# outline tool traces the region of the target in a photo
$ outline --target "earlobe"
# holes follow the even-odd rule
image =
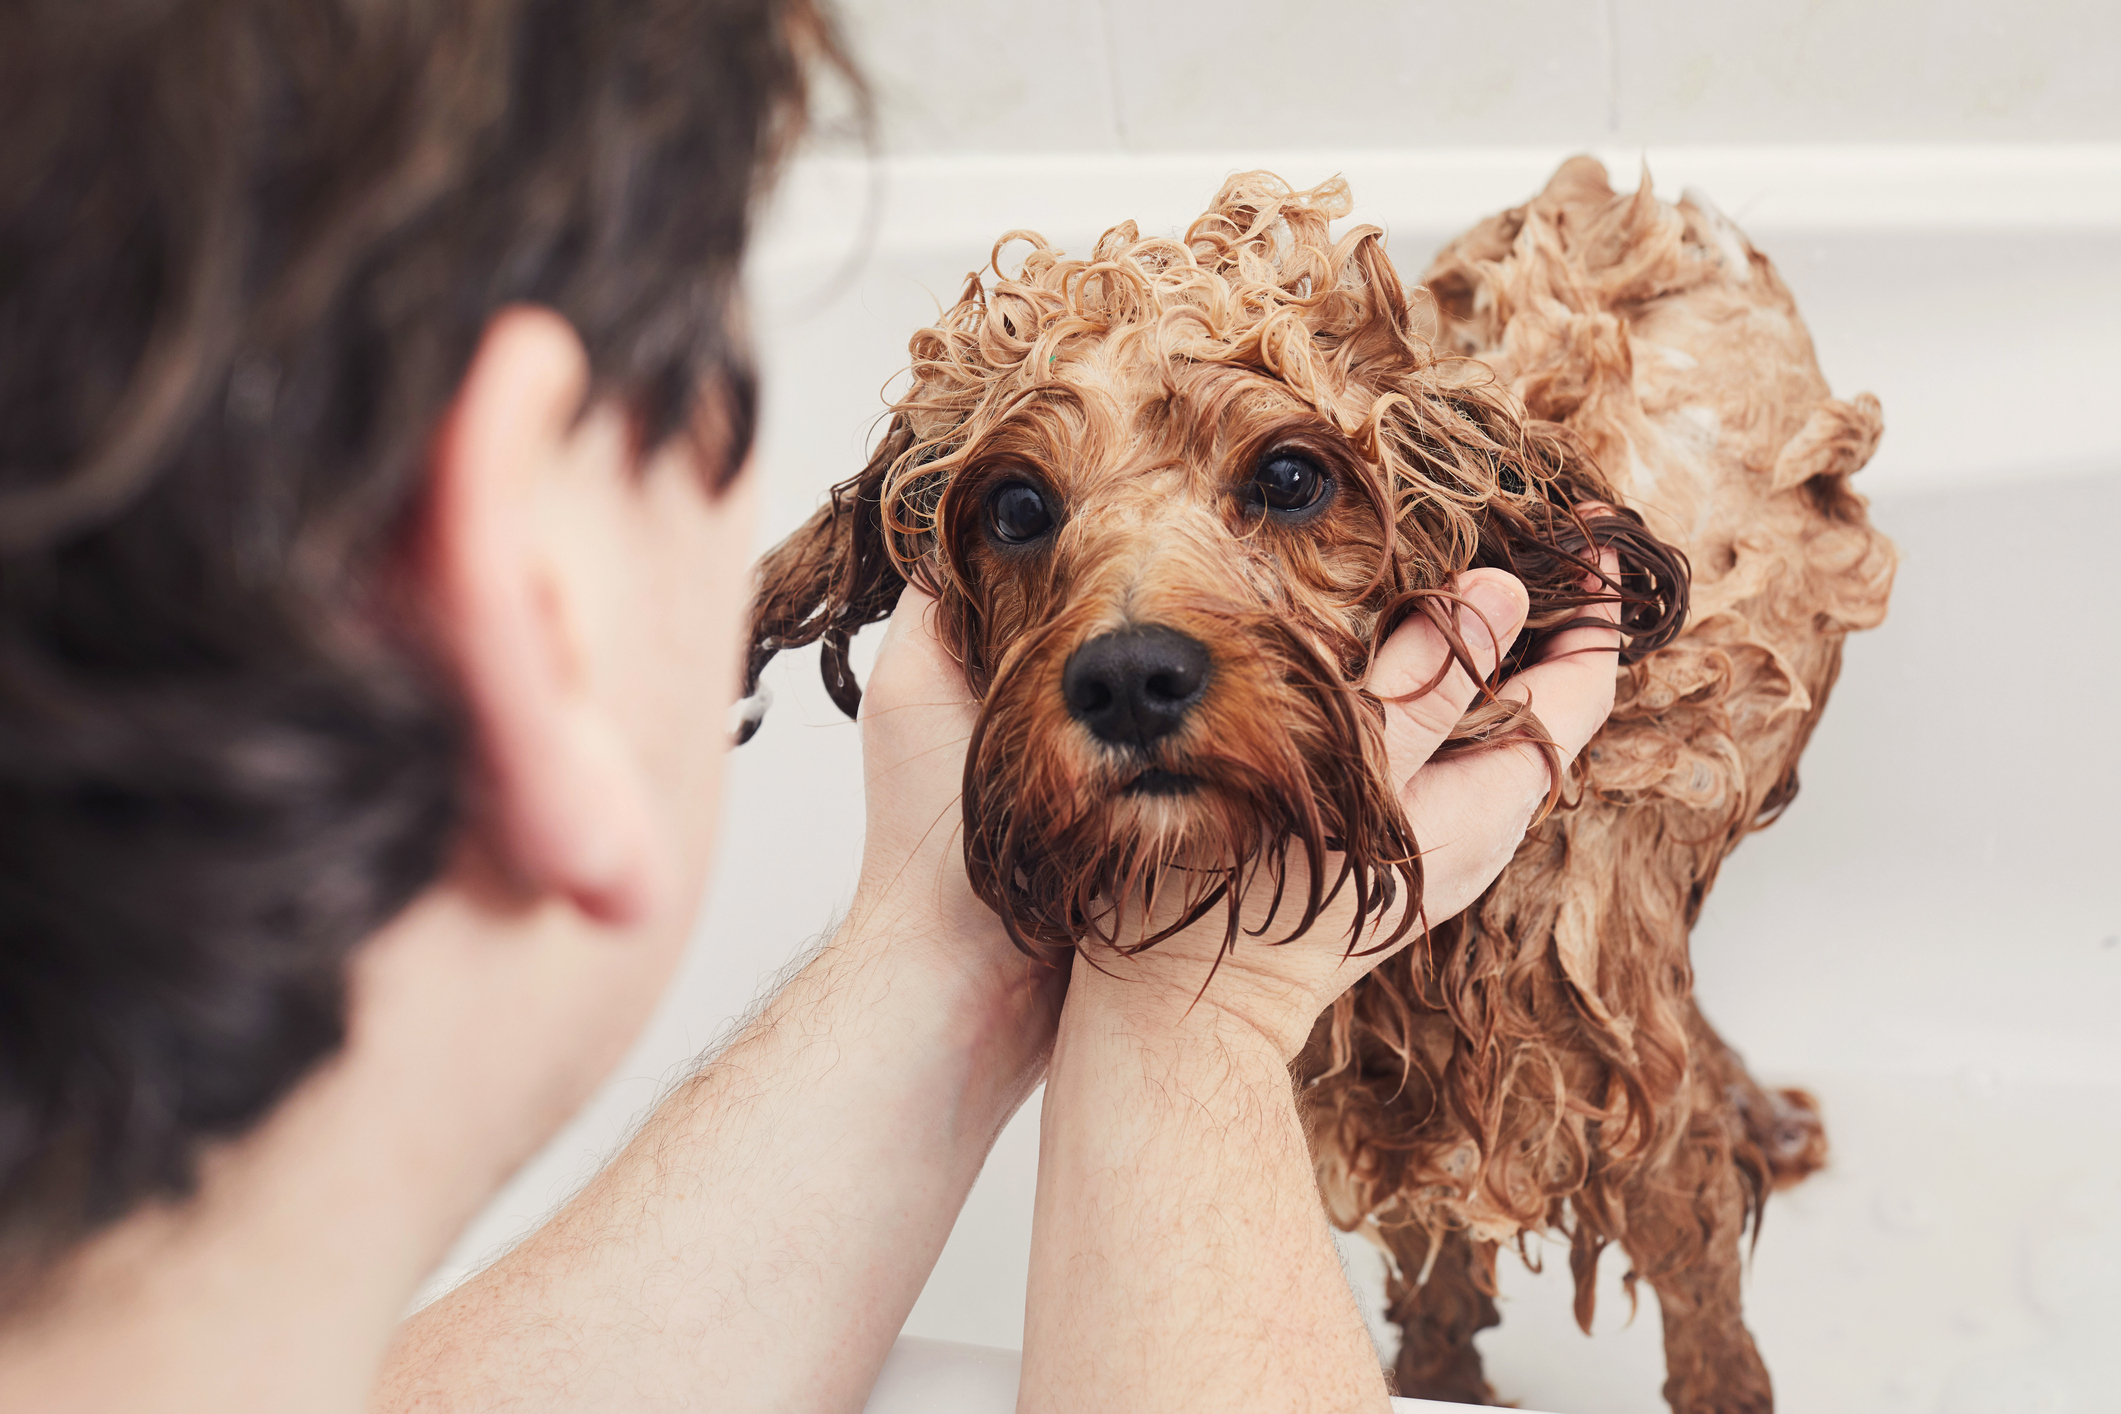
[[[656,830],[641,767],[617,723],[586,682],[575,601],[589,590],[570,581],[568,562],[541,544],[537,503],[563,471],[580,474],[588,359],[574,328],[550,310],[518,307],[494,318],[433,443],[420,568],[441,646],[456,676],[475,742],[474,810],[470,829],[507,875],[534,896],[562,898],[598,922],[624,928],[652,913],[669,883],[668,847]],[[589,444],[590,454],[617,462],[597,474],[630,478],[626,438]]]

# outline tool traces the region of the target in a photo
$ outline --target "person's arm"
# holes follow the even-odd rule
[[[963,747],[972,718],[960,675],[918,619],[926,601],[910,592],[870,684],[862,722],[869,828],[856,904],[835,938],[718,1057],[665,1101],[619,1157],[549,1223],[490,1268],[411,1318],[399,1334],[375,1408],[382,1410],[650,1410],[675,1407],[785,1412],[859,1409],[932,1266],[992,1142],[1042,1074],[1065,977],[1021,959],[965,885],[958,853],[957,799]]]
[[[1207,980],[1224,932],[1220,915],[1129,959],[1104,950],[1076,967],[1052,1060],[1044,1108],[1020,1411],[1262,1411],[1384,1409],[1383,1376],[1331,1242],[1299,1118],[1290,1066],[1320,1011],[1383,957],[1343,958],[1348,916],[1328,914],[1305,940],[1279,945],[1243,941]],[[1387,749],[1425,858],[1427,914],[1446,918],[1472,902],[1506,863],[1547,789],[1546,761],[1532,748],[1508,747],[1425,766],[1474,693],[1471,681],[1456,668],[1432,694],[1388,708]],[[1611,708],[1614,684],[1613,634],[1589,628],[1564,636],[1544,662],[1515,679],[1505,694],[1531,696],[1543,723],[1568,757],[1581,748]],[[1446,655],[1440,634],[1416,617],[1380,653],[1370,681],[1382,697],[1428,682]],[[1468,627],[1464,637],[1489,667],[1523,621],[1523,588],[1499,571],[1475,571],[1460,582],[1504,640],[1484,656],[1485,636]]]
[[[1242,1019],[1209,1005],[1160,1016],[1123,995],[1126,985],[1080,968],[1064,1017],[1045,1100],[1020,1411],[1340,1410],[1382,1406],[1384,1389],[1377,1359],[1332,1245],[1281,1045]]]

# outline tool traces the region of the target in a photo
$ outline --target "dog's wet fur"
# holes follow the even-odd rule
[[[1235,903],[1256,882],[1277,900],[1266,942],[1302,936],[1336,892],[1356,903],[1358,931],[1302,945],[1373,946],[1416,936],[1323,1016],[1296,1066],[1327,1211],[1386,1250],[1400,1394],[1490,1402],[1472,1337],[1492,1323],[1496,1251],[1541,1228],[1565,1234],[1586,1331],[1600,1252],[1615,1241],[1661,1298],[1672,1407],[1683,1412],[1769,1410],[1770,1383],[1739,1311],[1740,1248],[1768,1193],[1824,1163],[1825,1135],[1810,1096],[1759,1087],[1693,1004],[1687,935],[1723,857],[1795,794],[1797,761],[1837,673],[1843,636],[1882,619],[1895,557],[1847,483],[1881,435],[1875,399],[1831,399],[1792,301],[1767,260],[1705,202],[1614,193],[1596,162],[1576,158],[1528,205],[1482,223],[1439,255],[1421,288],[1402,282],[1373,227],[1330,233],[1350,204],[1342,182],[1298,192],[1264,172],[1233,177],[1182,238],[1144,238],[1127,222],[1078,260],[1013,231],[947,314],[912,338],[912,380],[869,464],[761,565],[747,691],[776,651],[821,640],[827,689],[852,714],[851,635],[890,614],[908,581],[937,598],[940,631],[982,704],[963,778],[964,849],[972,885],[1032,953],[1154,946],[1143,900],[1177,890],[1181,921],[1220,918],[1228,946],[1253,946]],[[1602,601],[1622,614],[1617,708],[1588,749],[1564,768],[1531,710],[1484,693],[1442,749],[1462,753],[1507,738],[1539,743],[1556,766],[1550,807],[1476,906],[1426,927],[1420,854],[1384,765],[1381,703],[1360,687],[1373,652],[1410,613],[1429,615],[1467,661],[1448,586],[1475,565],[1511,570],[1531,594],[1527,629],[1487,683],[1496,686]],[[1310,888],[1279,895],[1291,850],[1305,857]]]

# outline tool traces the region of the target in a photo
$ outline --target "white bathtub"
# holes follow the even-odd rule
[[[865,1407],[864,1414],[1012,1414],[1016,1404],[1021,1358],[1017,1351],[909,1336],[898,1340]],[[1465,1406],[1410,1399],[1393,1399],[1394,1414],[1448,1414]]]
[[[1782,822],[1742,847],[1723,874],[1695,938],[1704,1008],[1765,1080],[1805,1085],[1822,1098],[1835,1150],[1827,1171],[1771,1203],[1749,1279],[1748,1315],[1789,1412],[2051,1414],[2121,1408],[2107,1357],[2121,1318],[2121,741],[2121,552],[2121,148],[2060,150],[1732,149],[1648,154],[1661,182],[1700,184],[1775,257],[1804,307],[1836,391],[1879,393],[1889,433],[1863,483],[1908,557],[1888,625],[1851,641],[1842,682],[1805,761],[1803,793]],[[1073,245],[1124,216],[1151,230],[1180,225],[1227,171],[1259,154],[1162,159],[930,160],[887,171],[885,217],[864,264],[835,283],[861,181],[829,166],[799,174],[783,219],[765,229],[756,286],[767,398],[762,452],[768,537],[782,534],[860,462],[882,384],[902,362],[905,340],[1009,226],[1030,223]],[[650,1033],[596,1103],[502,1196],[437,1279],[445,1283],[534,1222],[601,1160],[668,1073],[688,1063],[845,901],[859,848],[860,790],[855,736],[816,687],[814,657],[792,654],[774,666],[777,705],[758,739],[735,757],[719,884],[686,970]],[[1036,1136],[1035,1104],[1003,1135],[905,1335],[990,1349],[987,1356],[903,1343],[871,1411],[1009,1408],[1020,1341]],[[1504,1259],[1502,1327],[1480,1339],[1502,1396],[1557,1414],[1627,1414],[1660,1408],[1661,1344],[1653,1295],[1631,1323],[1612,1253],[1593,1339],[1573,1328],[1565,1260],[1539,1278]],[[1435,243],[1478,214],[1529,194],[1558,152],[1268,157],[1298,181],[1346,170],[1362,208],[1387,220],[1401,265],[1418,269]],[[1373,1309],[1382,1297],[1379,1259],[1357,1243],[1346,1249],[1350,1277]]]

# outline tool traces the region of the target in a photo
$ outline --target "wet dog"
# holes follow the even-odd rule
[[[1577,158],[1537,198],[1454,241],[1415,289],[1398,276],[1374,227],[1332,235],[1349,202],[1342,183],[1297,192],[1262,172],[1233,178],[1181,239],[1116,226],[1081,260],[1015,231],[938,322],[912,338],[912,380],[868,466],[761,566],[747,691],[776,651],[820,641],[827,690],[851,715],[860,699],[847,659],[853,633],[889,615],[909,580],[936,597],[942,633],[983,705],[964,768],[964,850],[972,885],[1028,951],[1153,946],[1164,935],[1128,923],[1159,889],[1240,941],[1239,896],[1275,889],[1271,938],[1301,936],[1335,892],[1410,944],[1355,986],[1320,1021],[1297,1066],[1322,1192],[1332,1218],[1386,1249],[1400,1393],[1473,1402],[1491,1400],[1472,1337],[1492,1323],[1496,1251],[1536,1229],[1565,1234],[1586,1330],[1600,1253],[1616,1241],[1660,1297],[1675,1410],[1768,1410],[1771,1387],[1740,1314],[1740,1247],[1768,1192],[1824,1162],[1825,1135],[1809,1096],[1759,1087],[1693,1004],[1687,935],[1724,856],[1791,800],[1799,756],[1836,676],[1843,636],[1882,619],[1895,558],[1848,484],[1881,435],[1875,399],[1832,400],[1791,299],[1767,260],[1706,203],[1614,194],[1597,163]],[[1489,682],[1499,684],[1600,603],[1619,606],[1618,704],[1496,883],[1466,913],[1432,925],[1420,912],[1421,857],[1384,766],[1381,704],[1360,687],[1373,651],[1410,613],[1429,615],[1464,657],[1448,586],[1475,565],[1508,568],[1530,591],[1528,626]],[[1445,752],[1545,737],[1532,710],[1487,694],[1454,730]],[[1280,896],[1293,851],[1315,885]]]

